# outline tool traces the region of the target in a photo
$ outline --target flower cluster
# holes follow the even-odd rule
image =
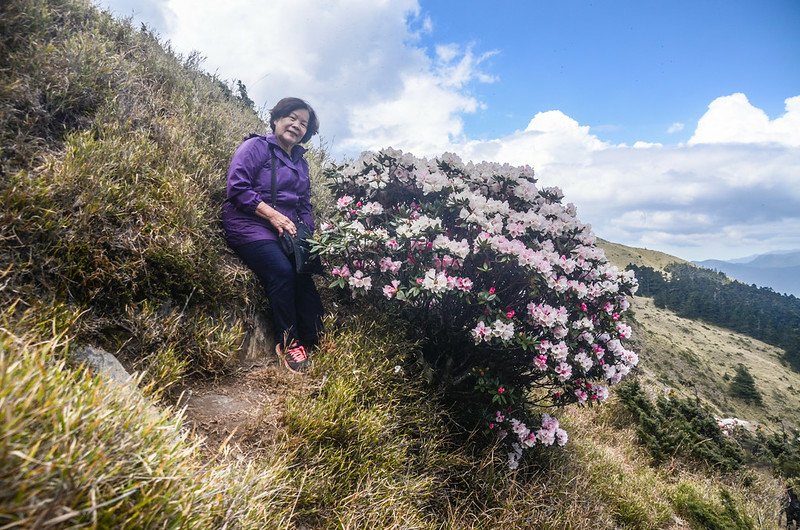
[[[318,232],[314,246],[332,272],[332,285],[381,307],[391,305],[413,323],[427,349],[425,357],[445,384],[472,385],[476,403],[485,402],[486,420],[491,432],[508,433],[509,463],[514,467],[524,449],[536,445],[563,445],[568,438],[553,416],[537,414],[535,405],[593,404],[606,400],[609,386],[617,383],[638,364],[638,355],[623,345],[633,332],[621,318],[629,307],[627,297],[637,289],[636,277],[609,264],[588,226],[577,220],[574,205],[561,205],[562,193],[558,188],[538,188],[531,168],[487,163],[465,164],[449,153],[431,161],[390,149],[375,153],[365,153],[356,162],[328,171],[329,183],[337,198],[335,216]],[[501,420],[490,410],[499,403],[508,407]],[[528,429],[535,415],[542,428]]]

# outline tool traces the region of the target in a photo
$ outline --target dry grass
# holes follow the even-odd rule
[[[133,387],[114,385],[83,370],[68,370],[58,351],[65,346],[64,338],[38,344],[4,331],[0,337],[0,415],[3,419],[0,435],[0,524],[3,528],[78,527],[107,528],[219,528],[228,525],[250,528],[276,527],[289,519],[295,488],[290,479],[286,462],[279,458],[253,463],[207,460],[198,453],[198,445],[182,428],[182,413],[169,409],[158,409]]]
[[[687,505],[719,502],[719,484],[725,481],[738,511],[767,528],[777,483],[758,475],[754,487],[673,467],[650,468],[615,407],[572,411],[560,414],[573,439],[564,451],[544,450],[517,472],[509,472],[502,456],[463,427],[455,426],[413,364],[415,346],[404,340],[399,325],[373,316],[332,321],[312,375],[290,393],[285,414],[266,411],[239,440],[258,448],[246,458],[226,445],[215,453],[184,429],[182,412],[155,406],[150,397],[192,372],[224,372],[240,345],[254,307],[263,302],[251,277],[224,247],[216,215],[224,193],[224,167],[243,134],[265,128],[254,111],[242,106],[219,79],[201,72],[198,55],[178,59],[151,34],[97,13],[87,0],[11,0],[0,5],[0,200],[0,301],[3,305],[0,371],[0,526],[159,528],[545,528],[689,528]],[[771,351],[746,338],[729,339],[708,327],[656,313],[637,300],[637,316],[643,327],[642,367],[661,377],[695,376],[714,399],[713,380],[743,358],[758,383],[800,387],[754,351]],[[145,395],[103,382],[63,363],[64,349],[88,341],[121,353],[130,365],[148,373]],[[618,266],[629,255],[657,269],[676,259],[654,252],[601,243]],[[800,406],[765,394],[766,405],[787,414]],[[327,162],[323,151],[310,155],[315,175]],[[329,206],[324,189],[315,186],[315,202]],[[719,345],[732,341],[741,349],[719,354]],[[272,439],[250,440],[268,432]],[[268,420],[275,430],[258,427]]]
[[[687,263],[686,260],[658,251],[641,248],[627,246],[598,239],[597,243],[604,251],[609,261],[621,269],[623,269],[631,264],[650,267],[656,270],[663,270],[668,265],[672,263]]]
[[[642,358],[640,366],[652,382],[656,383],[665,391],[670,388],[685,395],[699,394],[720,417],[736,417],[766,426],[773,430],[780,430],[782,421],[788,426],[800,427],[800,374],[781,363],[782,350],[746,336],[708,324],[680,317],[668,310],[656,308],[651,298],[636,297],[633,306],[638,324],[635,339]],[[732,378],[739,362],[747,367],[763,397],[763,406],[748,404],[731,396],[727,391],[728,383],[724,376]]]
[[[0,183],[0,266],[4,282],[0,302],[21,309],[36,307],[43,321],[64,305],[82,315],[71,323],[69,332],[78,342],[88,342],[120,353],[129,367],[147,371],[147,380],[166,388],[189,371],[219,372],[226,369],[243,341],[248,313],[248,292],[256,292],[250,277],[227,249],[221,235],[217,213],[224,196],[224,175],[232,150],[246,133],[265,129],[254,110],[243,105],[220,80],[201,71],[199,57],[177,58],[147,30],[138,30],[97,11],[85,0],[12,0],[2,4],[0,51],[0,140],[3,179]]]

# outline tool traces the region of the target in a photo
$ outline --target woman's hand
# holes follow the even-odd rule
[[[284,231],[288,233],[292,236],[296,236],[297,230],[295,224],[286,216],[277,210],[271,207],[264,202],[260,202],[256,209],[256,214],[270,222],[278,232],[279,236],[282,236]]]

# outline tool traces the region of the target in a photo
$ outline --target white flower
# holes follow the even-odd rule
[[[501,339],[502,340],[507,341],[512,339],[514,335],[514,326],[513,322],[505,323],[498,319],[493,324],[493,328],[492,335]]]
[[[371,277],[365,275],[361,270],[357,270],[348,280],[349,285],[355,289],[362,289],[366,291],[370,290],[372,286],[372,281]]]
[[[437,273],[435,269],[429,269],[426,273],[421,285],[421,287],[435,294],[440,294],[446,292],[448,289],[448,279],[446,274],[442,272]]]
[[[383,207],[380,203],[372,201],[374,202],[368,202],[361,207],[361,213],[365,215],[381,215],[384,211]]]

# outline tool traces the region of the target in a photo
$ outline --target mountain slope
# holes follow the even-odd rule
[[[656,308],[651,298],[635,297],[632,304],[637,322],[636,346],[639,350],[641,360],[640,367],[654,388],[671,389],[686,395],[698,395],[721,417],[733,416],[766,425],[773,429],[781,429],[781,421],[800,429],[800,374],[787,366],[782,360],[783,350],[742,334],[696,320],[684,318],[667,309]],[[689,263],[685,260],[662,253],[599,240],[600,245],[611,262],[621,268],[631,264],[661,270],[670,263]],[[753,376],[764,399],[763,406],[748,405],[732,397],[728,391],[729,381],[739,363],[744,364]]]
[[[684,259],[673,256],[659,251],[627,246],[620,244],[611,242],[598,238],[597,245],[603,249],[609,261],[618,267],[624,269],[627,265],[632,264],[650,267],[654,269],[663,271],[666,266],[672,263],[688,263]]]
[[[780,430],[782,422],[800,429],[800,373],[792,370],[782,362],[782,350],[742,334],[694,320],[683,318],[668,310],[656,308],[651,298],[635,297],[633,306],[638,324],[636,342],[642,360],[640,366],[650,381],[663,390],[673,389],[685,395],[697,395],[707,402],[719,417],[736,417]],[[763,406],[749,405],[733,397],[728,390],[736,367],[740,363],[747,367],[763,397]]]
[[[146,391],[134,399],[126,395],[140,379],[120,389],[65,363],[67,350],[90,340],[127,355],[155,382],[165,384],[228,370],[248,331],[243,322],[264,307],[250,276],[225,248],[216,225],[226,162],[242,135],[265,125],[217,79],[200,71],[196,55],[183,60],[164,50],[154,35],[98,13],[88,0],[10,0],[0,3],[0,126],[1,171],[0,253],[0,413],[9,428],[0,432],[0,527],[371,528],[704,528],[691,515],[735,511],[749,521],[775,520],[780,483],[755,469],[746,482],[698,468],[653,466],[613,398],[608,406],[563,411],[574,437],[563,450],[544,448],[522,473],[509,473],[502,455],[475,445],[475,437],[455,428],[414,365],[415,345],[403,342],[397,322],[378,322],[378,315],[351,319],[339,305],[310,374],[300,382],[277,370],[273,379],[243,378],[267,394],[236,434],[216,432],[227,443],[214,444],[183,424],[183,415]],[[217,376],[208,382],[228,402],[236,397]],[[668,258],[638,252],[660,263]],[[205,428],[217,432],[216,417]]]

